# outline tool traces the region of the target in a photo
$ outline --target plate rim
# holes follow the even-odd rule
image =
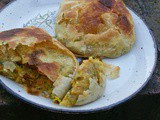
[[[151,36],[154,44],[155,54],[155,61],[151,72],[150,73],[150,74],[145,83],[143,83],[143,84],[140,88],[130,95],[124,99],[118,102],[112,104],[108,106],[105,106],[100,108],[85,110],[69,110],[61,109],[57,108],[49,107],[39,104],[27,99],[16,93],[12,90],[6,85],[5,86],[5,82],[4,84],[0,78],[0,83],[4,89],[15,97],[26,103],[38,108],[52,112],[60,113],[73,114],[86,114],[98,112],[106,111],[111,109],[119,105],[124,103],[124,102],[128,101],[134,97],[135,97],[135,95],[141,91],[146,85],[151,78],[153,74],[157,64],[158,58],[158,51],[157,42],[152,31],[150,29],[145,20],[143,20],[141,16],[137,13],[130,7],[127,4],[126,7],[130,10],[136,15],[140,18],[147,28],[148,29]],[[18,0],[14,0],[4,6],[0,11],[0,13],[5,9]]]

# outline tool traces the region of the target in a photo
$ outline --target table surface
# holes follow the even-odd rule
[[[124,1],[127,5],[138,13],[147,24],[152,32],[153,32],[155,38],[157,42],[158,50],[158,57],[160,54],[159,55],[160,47],[160,0],[124,0]],[[159,94],[160,92],[160,58],[159,56],[158,59],[157,66],[151,79],[146,86],[137,96],[137,97],[147,95],[152,95]],[[19,100],[8,93],[0,86],[0,107],[3,106],[3,107],[6,106],[16,105],[17,106],[20,104],[25,106],[26,105]],[[0,9],[4,7],[4,6],[10,2],[12,1],[10,0],[0,0]]]

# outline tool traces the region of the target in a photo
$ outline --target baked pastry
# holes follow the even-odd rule
[[[55,27],[56,36],[59,41],[74,53],[78,56],[85,57],[91,57],[89,56],[98,57],[106,57],[113,58],[118,57],[130,51],[133,46],[135,42],[134,24],[131,16],[125,5],[122,0],[63,0],[57,16],[57,19]]]
[[[98,59],[93,59],[91,56],[88,60],[84,60],[80,67],[73,53],[71,52],[60,43],[54,39],[42,29],[35,27],[28,27],[24,28],[13,29],[6,31],[0,33],[0,74],[9,78],[13,80],[23,86],[29,94],[37,95],[41,95],[48,98],[52,99],[54,102],[64,106],[68,106],[83,105],[94,101],[99,98],[102,94],[105,88],[106,76],[114,79],[119,77],[119,67],[110,65],[103,62]]]
[[[67,78],[68,82],[61,88],[68,89],[69,89],[70,83],[77,69],[78,65],[77,61],[74,55],[66,48],[60,43],[43,30],[39,28],[33,27],[28,27],[24,28],[14,29],[6,31],[0,33],[0,74],[5,76],[15,81],[20,84],[26,89],[28,93],[36,95],[40,95],[40,94],[46,97],[51,97],[53,91],[54,94],[54,89],[58,89],[53,84],[54,82],[63,78]],[[62,94],[55,93],[55,95],[60,96],[62,96]]]
[[[106,75],[108,75],[110,77],[115,78],[119,77],[119,67],[106,64],[98,59],[89,58],[89,60],[84,60],[82,64],[80,66],[72,82],[72,86],[71,90],[67,92],[67,93],[60,104],[60,105],[67,106],[83,105],[94,101],[101,97],[104,91],[106,82]],[[110,76],[110,75],[115,72],[116,74],[112,75],[115,77]]]

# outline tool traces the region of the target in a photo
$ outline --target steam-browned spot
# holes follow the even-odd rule
[[[42,41],[45,40],[49,40],[53,38],[49,35],[45,33],[43,32],[45,31],[38,29],[40,28],[34,28],[34,30],[28,30],[30,29],[26,30],[26,36],[38,38],[37,39]]]
[[[128,19],[129,16],[130,18],[130,15],[123,2],[124,1],[107,0],[99,0],[96,2],[91,2],[91,3],[87,5],[87,7],[80,12],[78,20],[79,20],[79,24],[76,25],[76,30],[77,28],[78,32],[84,32],[86,34],[97,34],[99,30],[100,29],[98,29],[100,25],[104,25],[105,23],[101,16],[102,14],[107,13],[114,14],[118,14],[116,15],[120,17],[118,17],[115,23],[115,25],[118,25],[119,29],[123,31],[128,34],[129,33],[130,33],[132,29],[132,25]]]
[[[30,56],[29,54],[29,58],[30,58],[28,63],[30,64],[28,65],[37,65],[42,62],[37,58],[41,55],[44,54],[45,54],[43,50],[37,50],[33,52],[32,52]]]
[[[54,82],[59,76],[60,69],[60,65],[58,63],[54,62],[50,63],[43,63],[37,66],[38,70],[42,73],[46,75],[50,80]]]
[[[131,24],[125,15],[121,15],[123,16],[120,16],[119,27],[121,29],[126,33],[130,33],[132,29],[133,28]]]
[[[98,33],[98,29],[97,29],[99,25],[104,23],[105,22],[101,19],[101,15],[105,12],[108,11],[108,8],[106,7],[102,4],[98,2],[94,3],[92,3],[84,10],[82,10],[80,15],[79,16],[79,23],[76,27],[79,32],[83,32],[87,34],[89,33],[93,34],[97,34]]]
[[[16,34],[26,31],[23,29],[14,29],[6,31],[0,33],[0,39],[2,40],[6,40],[16,35]]]
[[[13,29],[11,30],[5,31],[0,33],[0,40],[11,40],[12,37],[30,37],[37,38],[38,41],[49,40],[53,38],[48,34],[42,30],[38,28],[32,27],[28,27],[26,28]]]

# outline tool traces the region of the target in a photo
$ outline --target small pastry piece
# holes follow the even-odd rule
[[[103,62],[97,59],[89,58],[89,60],[85,60],[80,66],[72,82],[72,86],[71,90],[67,93],[60,104],[61,105],[70,107],[71,106],[79,105],[83,105],[94,101],[101,97],[104,91],[106,82],[106,75],[108,70],[109,70],[108,74],[112,73],[111,72],[110,67]],[[114,67],[116,68],[115,70],[117,73],[119,73],[119,67]],[[115,78],[119,76],[119,74],[118,74],[116,74],[118,75],[113,77]]]
[[[106,57],[113,58],[118,57],[129,52],[133,46],[135,42],[134,24],[131,16],[125,5],[122,0],[63,0],[57,16],[57,22],[56,20],[55,30],[57,38],[60,42],[68,48],[75,54],[78,56],[83,57]]]
[[[12,79],[26,88],[27,92],[31,94],[37,95],[41,94],[49,98],[52,93],[52,91],[57,87],[52,84],[56,81],[62,78],[66,78],[71,79],[74,75],[78,66],[78,64],[74,55],[66,48],[60,43],[43,30],[39,28],[35,27],[25,27],[27,28],[22,28],[14,29],[6,31],[0,33],[0,74]],[[70,86],[70,83],[67,83],[66,86]],[[58,94],[57,92],[57,96],[61,96]]]

